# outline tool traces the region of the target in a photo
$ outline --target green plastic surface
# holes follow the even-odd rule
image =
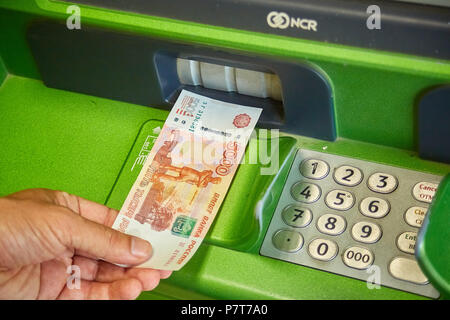
[[[450,299],[450,204],[450,173],[442,181],[435,196],[426,216],[423,226],[420,231],[417,243],[416,256],[423,271],[430,281],[441,293],[443,298]]]
[[[450,165],[420,159],[416,152],[416,104],[421,94],[432,87],[450,82],[450,62],[431,59],[349,47],[202,25],[192,23],[81,6],[82,10],[81,22],[191,44],[202,44],[221,49],[244,51],[256,55],[263,55],[311,64],[326,74],[332,86],[335,100],[338,140],[332,143],[304,137],[284,135],[280,140],[280,170],[276,176],[259,177],[259,166],[242,165],[238,171],[213,227],[205,242],[187,266],[162,283],[156,290],[142,294],[141,299],[193,298],[284,299],[419,299],[423,297],[388,288],[369,290],[364,282],[260,256],[258,252],[292,159],[292,150],[300,147],[442,175],[450,173]],[[127,194],[127,187],[132,181],[132,175],[125,175],[145,134],[155,126],[164,122],[167,112],[156,108],[136,105],[44,87],[25,39],[26,26],[34,19],[65,19],[67,4],[45,0],[5,0],[0,2],[0,54],[4,67],[0,66],[0,121],[1,152],[0,159],[0,196],[25,188],[42,187],[64,190],[118,208]],[[238,218],[249,224],[240,224]]]

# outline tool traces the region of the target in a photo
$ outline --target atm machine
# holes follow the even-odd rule
[[[268,147],[268,162],[242,162],[221,208],[203,244],[189,263],[152,291],[140,295],[144,299],[441,299],[449,296],[450,176],[450,4],[444,0],[297,0],[197,0],[187,1],[103,0],[1,0],[0,5],[0,131],[1,141],[0,170],[0,196],[26,188],[41,187],[63,190],[120,209],[173,104],[183,89],[224,101],[263,108],[251,145],[264,141]]]

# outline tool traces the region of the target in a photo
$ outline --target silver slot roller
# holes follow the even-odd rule
[[[262,98],[270,98],[278,101],[282,101],[281,84],[279,77],[275,74],[256,71],[209,63],[177,58],[177,71],[180,83],[187,85],[202,86],[206,88],[230,92],[235,92],[246,95]]]

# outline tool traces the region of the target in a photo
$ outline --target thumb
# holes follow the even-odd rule
[[[153,252],[151,244],[145,240],[115,230],[106,226],[87,219],[67,209],[66,220],[66,227],[68,230],[63,237],[65,242],[64,245],[69,246],[76,250],[78,255],[83,255],[104,260],[111,263],[125,265],[136,265],[144,263],[151,258]]]

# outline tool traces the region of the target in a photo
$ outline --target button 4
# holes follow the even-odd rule
[[[291,194],[295,200],[302,202],[309,203],[315,202],[316,201],[320,198],[321,194],[321,189],[315,184],[304,182],[296,182],[291,188]]]

